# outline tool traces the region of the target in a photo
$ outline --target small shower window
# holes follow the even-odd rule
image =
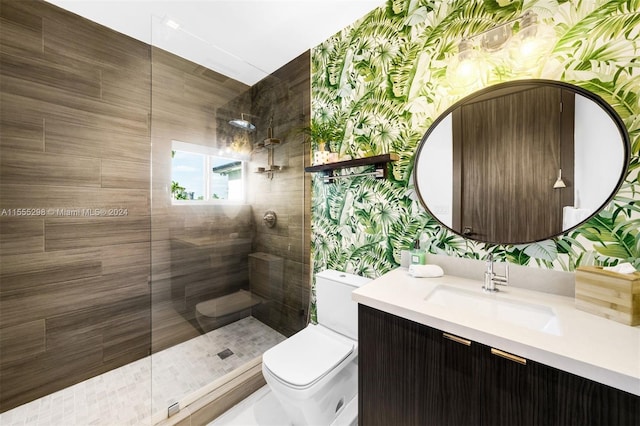
[[[245,202],[245,162],[241,159],[235,158],[231,155],[221,155],[214,149],[206,146],[198,145],[177,141],[173,141],[171,155],[171,198],[173,204],[206,204],[229,203],[239,204]]]

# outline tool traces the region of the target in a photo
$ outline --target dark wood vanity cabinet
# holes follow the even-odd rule
[[[493,352],[491,347],[474,342],[475,349],[473,353],[476,369],[474,376],[478,382],[473,386],[479,388],[479,421],[475,424],[486,425],[502,425],[506,426],[521,425],[550,425],[555,424],[553,411],[548,408],[556,404],[557,396],[555,392],[556,384],[556,370],[540,364],[507,353]]]
[[[523,365],[519,356],[508,358],[512,354],[496,354],[491,347],[440,331],[363,305],[359,305],[359,426],[446,425],[456,426],[477,425],[640,425],[640,397],[528,360]]]

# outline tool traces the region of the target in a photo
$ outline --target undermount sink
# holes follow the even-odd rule
[[[489,318],[538,331],[559,336],[562,332],[559,321],[553,310],[546,306],[500,298],[500,294],[487,295],[444,285],[439,285],[425,298],[426,302],[432,304],[476,314]]]

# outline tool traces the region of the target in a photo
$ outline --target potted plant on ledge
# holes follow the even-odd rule
[[[338,161],[339,152],[343,136],[343,132],[338,124],[336,119],[332,117],[325,120],[321,120],[314,118],[311,119],[309,126],[301,128],[301,132],[305,135],[304,143],[311,142],[310,150],[312,154],[312,162],[314,165]]]

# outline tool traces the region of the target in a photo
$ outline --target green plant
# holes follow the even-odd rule
[[[342,138],[342,132],[339,128],[336,119],[330,118],[323,120],[312,118],[309,125],[301,128],[299,132],[305,135],[304,143],[310,142],[312,145],[312,149],[317,149],[323,145],[333,152],[337,152],[339,149],[339,144],[336,143]]]
[[[186,191],[186,188],[181,186],[178,182],[174,181],[172,181],[171,190],[172,197],[177,200],[184,200],[188,199]]]

